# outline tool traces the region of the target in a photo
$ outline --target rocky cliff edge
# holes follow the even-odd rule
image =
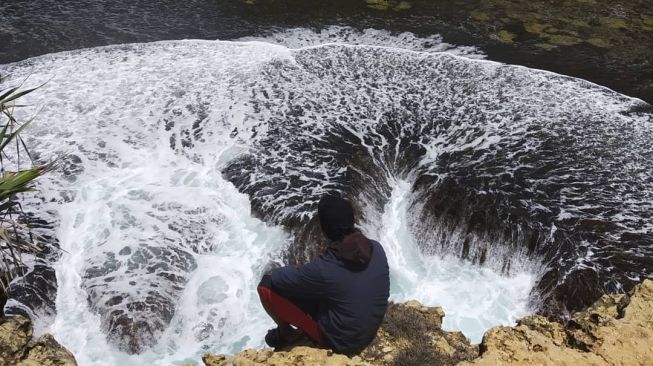
[[[390,306],[384,322],[372,344],[359,355],[351,357],[335,354],[329,350],[314,348],[302,343],[275,353],[270,349],[249,349],[232,356],[206,354],[203,359],[207,366],[255,366],[264,365],[287,366],[311,366],[318,365],[341,366],[359,366],[376,365],[391,366],[428,365],[432,366],[447,365],[470,366],[521,365],[601,366],[605,365],[634,366],[653,366],[653,280],[646,280],[626,295],[605,295],[586,310],[574,314],[571,320],[564,325],[541,316],[530,316],[520,319],[515,327],[495,327],[486,332],[480,345],[473,345],[459,332],[448,332],[441,329],[444,313],[440,307],[426,307],[415,301]]]

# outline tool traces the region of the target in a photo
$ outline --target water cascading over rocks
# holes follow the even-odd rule
[[[270,221],[288,225],[300,232],[295,250],[289,257],[306,259],[304,226],[308,221],[312,239],[319,238],[312,215],[315,197],[326,191],[338,191],[358,202],[372,202],[365,214],[380,210],[388,196],[388,180],[397,178],[413,181],[414,211],[410,220],[425,252],[454,254],[479,264],[488,264],[507,272],[527,257],[539,259],[545,270],[532,298],[544,314],[560,316],[588,305],[604,292],[622,291],[651,272],[650,247],[643,244],[652,239],[650,219],[652,212],[650,184],[653,180],[649,141],[653,131],[650,114],[639,111],[635,100],[620,108],[608,102],[598,108],[595,97],[603,100],[614,93],[587,83],[561,76],[495,64],[468,62],[446,55],[427,56],[376,48],[327,46],[297,51],[293,62],[269,64],[252,93],[253,108],[271,127],[252,152],[232,162],[224,174],[250,196],[254,208]]]
[[[264,248],[271,233],[249,217],[249,208],[269,225],[281,225],[296,236],[284,260],[301,263],[320,249],[312,244],[320,235],[313,217],[317,200],[324,192],[340,192],[353,200],[366,227],[378,223],[396,180],[410,182],[408,220],[423,253],[450,254],[510,273],[524,264],[540,263],[542,276],[531,297],[543,312],[560,315],[594,299],[599,292],[629,287],[637,278],[650,275],[651,193],[651,113],[637,110],[643,103],[583,81],[539,71],[447,55],[368,46],[329,45],[296,49],[253,43],[184,41],[108,47],[49,55],[0,68],[18,78],[29,73],[34,84],[51,79],[29,103],[45,106],[39,118],[71,122],[34,127],[40,151],[65,151],[75,157],[65,171],[56,171],[42,182],[43,202],[34,209],[52,210],[58,217],[57,237],[66,251],[66,268],[56,268],[67,287],[59,300],[60,308],[77,308],[80,298],[99,319],[99,327],[110,343],[131,354],[174,343],[186,329],[205,347],[245,344],[251,339],[234,339],[224,330],[242,327],[242,303],[251,300],[241,287],[252,285],[266,262],[282,247]],[[205,281],[221,291],[222,298],[189,286],[201,265],[227,268]],[[180,315],[182,304],[196,306],[197,325]],[[250,198],[244,204],[230,191],[234,186]],[[572,292],[580,281],[587,293]]]

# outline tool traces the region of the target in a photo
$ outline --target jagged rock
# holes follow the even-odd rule
[[[363,358],[373,364],[404,365],[454,365],[463,360],[473,360],[478,354],[478,347],[471,344],[469,340],[460,332],[449,332],[441,330],[442,320],[445,314],[441,307],[427,307],[416,301],[412,300],[402,304],[390,304],[383,323],[377,334],[376,339],[360,354]]]
[[[257,350],[249,349],[230,357],[222,355],[206,355],[203,359],[207,366],[309,365],[355,366],[372,365],[453,365],[462,360],[470,360],[478,355],[478,348],[470,343],[461,332],[445,332],[441,328],[444,311],[438,307],[427,307],[416,301],[410,301],[404,304],[390,304],[384,322],[375,339],[359,356],[349,357],[333,353],[329,350],[312,348],[301,345],[291,347],[280,352],[274,352],[270,349]]]
[[[73,355],[56,341],[51,335],[47,334],[40,337],[36,342],[32,341],[32,336],[33,332],[32,325],[28,318],[17,316],[16,317],[0,319],[0,366],[75,366],[77,365]]]
[[[576,313],[566,325],[548,319],[542,316],[530,316],[520,319],[515,327],[495,327],[486,332],[480,348],[471,344],[461,332],[447,332],[440,329],[444,313],[440,307],[426,307],[416,301],[390,305],[383,324],[372,344],[359,355],[351,358],[323,349],[310,348],[303,345],[276,352],[270,349],[256,350],[250,349],[229,357],[222,355],[206,355],[203,360],[207,366],[318,365],[342,366],[349,365],[372,365],[393,366],[424,365],[493,366],[497,365],[624,366],[653,365],[653,280],[646,280],[626,295],[605,295],[586,310]]]
[[[303,346],[297,346],[288,351],[274,352],[270,349],[256,350],[247,350],[238,354],[233,357],[227,358],[223,355],[206,355],[202,358],[206,366],[257,366],[264,365],[287,366],[310,366],[319,365],[342,366],[370,366],[370,364],[364,361],[359,357],[348,358],[347,356],[336,354],[329,350],[314,348]]]
[[[18,315],[17,317],[11,318],[0,319],[0,365],[13,365],[23,358],[26,352],[26,348],[32,337],[32,326],[29,319]]]
[[[72,353],[59,344],[50,334],[45,334],[39,338],[29,351],[26,358],[17,364],[16,366],[72,366],[77,365]]]
[[[585,311],[576,313],[566,326],[542,317],[527,317],[519,321],[517,327],[494,327],[486,333],[481,344],[481,357],[470,363],[464,363],[459,366],[510,365],[567,365],[571,366],[586,365],[653,365],[653,281],[646,280],[627,295],[605,295]]]

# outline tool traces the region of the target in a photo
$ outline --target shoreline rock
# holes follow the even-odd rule
[[[479,366],[505,364],[543,364],[576,366],[581,365],[653,365],[653,280],[645,280],[626,295],[604,295],[589,308],[574,314],[567,324],[550,321],[540,316],[531,316],[520,319],[516,327],[496,327],[487,331],[480,346],[481,354],[479,358],[470,363],[463,363],[459,366]]]
[[[441,307],[427,307],[414,300],[399,304],[391,304],[376,338],[361,354],[351,357],[335,353],[331,350],[316,348],[307,341],[276,352],[268,348],[246,350],[232,356],[207,354],[202,358],[206,366],[300,366],[319,365],[342,366],[391,366],[428,365],[432,366],[549,365],[589,366],[626,365],[653,365],[653,280],[647,279],[626,294],[604,295],[590,307],[573,315],[565,324],[537,315],[521,318],[514,327],[497,326],[486,332],[480,345],[474,345],[460,332],[449,332],[441,329],[444,312]],[[77,366],[73,355],[47,333],[33,341],[33,328],[29,319],[21,316],[0,319],[0,366]]]
[[[59,344],[51,334],[44,334],[36,340],[32,340],[33,332],[32,324],[28,318],[21,316],[17,316],[9,318],[0,318],[0,366],[78,366],[72,353]]]
[[[376,339],[358,356],[350,357],[336,354],[329,350],[309,347],[306,342],[274,353],[269,347],[259,350],[249,349],[232,356],[206,354],[203,359],[206,366],[327,365],[336,366],[447,365],[470,366],[511,365],[596,365],[653,365],[653,280],[646,279],[627,294],[604,295],[590,307],[573,315],[570,321],[565,324],[538,315],[521,318],[514,327],[497,326],[486,332],[480,345],[472,345],[461,332],[448,332],[441,329],[444,312],[440,307],[427,307],[415,301],[398,304],[391,304]]]

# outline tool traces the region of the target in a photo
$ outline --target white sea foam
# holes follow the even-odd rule
[[[128,46],[43,57],[38,64],[46,70],[33,72],[30,81],[36,83],[52,78],[30,102],[44,106],[40,116],[43,123],[33,130],[38,151],[56,151],[68,153],[80,159],[77,173],[62,179],[59,170],[41,182],[42,194],[57,203],[41,205],[41,210],[53,210],[58,223],[57,236],[64,253],[56,267],[59,286],[56,318],[48,331],[75,353],[80,365],[153,364],[166,365],[185,358],[198,361],[203,351],[230,352],[261,344],[263,333],[271,324],[258,305],[255,286],[265,265],[280,254],[288,239],[281,229],[268,226],[250,215],[248,199],[220,176],[220,167],[244,146],[229,137],[230,126],[219,126],[210,146],[198,146],[191,158],[170,149],[169,135],[165,132],[165,110],[175,109],[178,124],[192,124],[197,115],[187,110],[199,92],[205,92],[218,105],[228,88],[219,82],[234,83],[244,68],[257,68],[257,63],[288,55],[282,47],[268,45],[248,46],[230,43],[206,53],[215,42],[180,42],[150,46]],[[154,348],[138,356],[129,356],[107,343],[101,319],[97,314],[113,310],[128,311],[122,304],[108,307],[104,304],[116,295],[132,302],[145,301],[152,286],[176,304],[176,312]],[[173,248],[175,252],[188,253],[194,260],[184,265],[184,257],[148,258],[158,248]],[[179,268],[152,269],[151,265],[176,261],[193,270],[189,272]],[[199,68],[192,77],[175,75],[185,62],[189,69]],[[182,276],[182,291],[175,290],[176,282],[164,280],[167,275]],[[229,113],[219,106],[207,109],[212,116]],[[146,314],[134,313],[135,318],[153,322]],[[144,258],[135,261],[133,255],[143,248]],[[246,127],[246,121],[234,117],[240,128]],[[64,194],[74,198],[69,202],[61,202]],[[185,54],[191,58],[172,64]],[[114,72],[121,73],[122,78],[110,77]],[[107,273],[89,274],[89,269]],[[131,74],[127,70],[142,70]],[[181,48],[187,52],[176,53]]]
[[[85,198],[68,205],[63,209],[59,238],[66,252],[57,268],[60,284],[57,302],[58,315],[50,330],[60,341],[74,351],[80,365],[153,364],[164,364],[184,358],[199,360],[202,350],[233,352],[247,346],[258,346],[269,321],[258,306],[254,285],[260,276],[264,265],[280,251],[287,239],[281,230],[269,227],[249,215],[247,198],[219,177],[209,175],[201,177],[197,175],[195,182],[199,185],[182,194],[172,187],[166,187],[167,193],[201,201],[201,206],[225,215],[226,219],[222,225],[210,228],[223,234],[213,238],[220,241],[210,254],[197,255],[197,269],[191,275],[179,300],[175,316],[156,348],[138,356],[129,356],[112,348],[106,342],[98,317],[88,309],[85,292],[80,288],[80,277],[89,255],[97,244],[96,237],[103,223],[110,222],[106,193],[110,188],[89,182],[80,192]],[[134,277],[124,279],[152,284],[146,277]],[[132,215],[138,218],[148,214],[140,210],[131,210]],[[133,185],[143,185],[143,181],[134,178]],[[115,194],[110,200],[121,200]],[[88,215],[87,219],[79,218]]]
[[[61,247],[66,251],[57,265],[58,284],[57,317],[48,330],[77,355],[80,365],[166,365],[185,362],[198,363],[203,352],[231,352],[262,345],[263,334],[272,324],[258,304],[254,288],[267,262],[274,259],[289,242],[283,231],[252,216],[248,198],[222,177],[221,168],[244,152],[257,151],[261,136],[274,127],[265,123],[269,111],[249,103],[264,70],[271,65],[288,68],[297,67],[294,52],[285,47],[258,42],[181,41],[107,47],[48,55],[0,68],[18,79],[30,73],[30,83],[50,82],[25,100],[44,107],[32,131],[37,150],[66,152],[78,158],[78,163],[65,163],[69,173],[55,171],[40,183],[45,201],[38,209],[53,214]],[[403,180],[389,182],[394,191],[377,223],[366,228],[386,246],[392,273],[392,298],[399,301],[415,298],[427,304],[444,306],[446,329],[461,329],[476,342],[489,326],[509,323],[530,311],[525,303],[536,274],[517,270],[507,276],[445,256],[424,256],[407,228],[409,185]],[[169,325],[155,335],[157,344],[143,354],[130,356],[106,342],[107,313],[122,310],[152,325],[166,316],[128,309],[127,305],[145,301],[153,290],[176,308]],[[524,122],[511,129],[510,120],[496,117],[478,138],[466,132],[470,125],[453,126],[453,139],[448,152],[497,144],[502,127],[515,135],[526,131]],[[350,132],[362,136],[368,131],[380,144],[368,148],[375,153],[385,137],[370,127],[381,117],[373,115],[346,125]],[[291,31],[287,45],[297,47],[323,41],[312,32]],[[427,165],[445,151],[445,140],[423,144],[427,152],[422,164]],[[603,98],[608,111],[628,103],[597,88],[589,98]],[[302,171],[281,159],[291,155],[279,149],[281,163],[273,168],[289,176]],[[588,91],[586,84],[560,78],[561,92]],[[369,98],[399,108],[392,92],[376,91]],[[308,135],[323,128],[314,120],[305,120],[303,128],[287,134]],[[494,77],[502,66],[485,62],[471,67]],[[328,164],[306,167],[317,174],[331,175]],[[586,105],[561,96],[560,107],[569,108]],[[507,77],[519,84],[526,69]],[[544,83],[547,74],[535,71],[533,78]],[[400,56],[397,63],[422,55]],[[293,84],[287,88],[306,88],[312,85]],[[397,78],[392,81],[402,87],[406,81]],[[297,180],[308,181],[316,178],[303,176]],[[126,299],[114,305],[115,296]],[[275,97],[290,98],[292,89],[287,94]],[[528,99],[524,105],[534,108]]]
[[[444,42],[441,36],[437,34],[423,37],[418,36],[410,32],[393,33],[389,31],[369,28],[361,30],[346,26],[331,26],[318,30],[311,30],[304,28],[289,29],[262,36],[240,38],[239,41],[262,41],[282,45],[292,49],[296,49],[332,43],[339,44],[376,46],[398,48],[428,53],[445,52],[470,58],[480,59],[485,58],[485,54],[476,47],[454,45]]]
[[[442,306],[446,314],[442,327],[449,331],[460,330],[473,342],[477,343],[481,341],[484,331],[495,325],[512,325],[516,319],[529,314],[529,293],[538,274],[521,269],[513,271],[509,276],[498,273],[489,268],[476,266],[454,257],[421,254],[417,240],[411,232],[406,220],[410,215],[409,209],[411,201],[411,184],[405,181],[395,181],[392,194],[382,216],[380,227],[368,231],[376,231],[386,251],[391,269],[391,299],[398,302],[415,299],[429,306]]]

